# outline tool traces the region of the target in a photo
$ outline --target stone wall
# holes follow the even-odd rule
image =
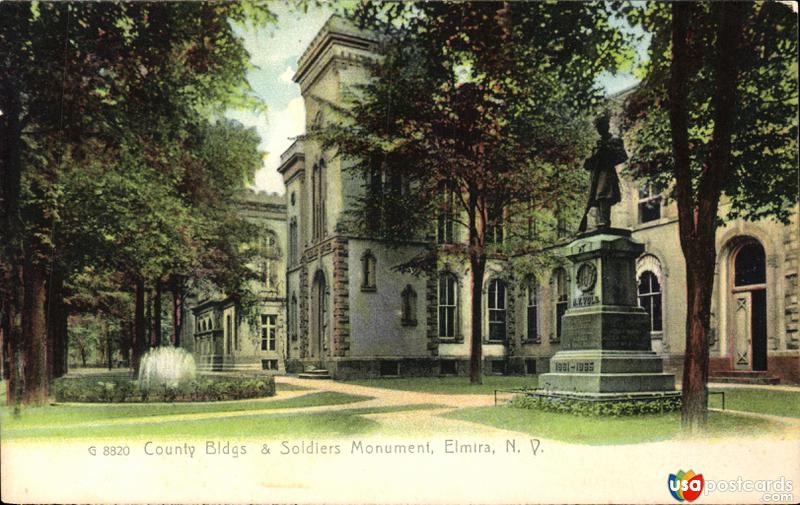
[[[333,337],[333,347],[332,354],[337,357],[349,356],[350,347],[350,325],[349,302],[349,275],[348,242],[343,238],[337,238],[332,241],[333,264],[332,295]]]

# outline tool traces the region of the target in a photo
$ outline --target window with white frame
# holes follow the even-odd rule
[[[457,282],[454,275],[443,271],[439,276],[438,289],[438,333],[440,338],[451,338],[456,336],[457,332]]]
[[[494,279],[489,282],[488,289],[488,305],[489,340],[496,341],[506,341],[507,333],[506,290],[505,282],[499,279]]]
[[[638,217],[639,223],[644,223],[658,220],[661,218],[662,198],[661,194],[663,190],[660,186],[650,183],[642,182],[639,187],[638,194]]]
[[[276,351],[277,329],[277,316],[270,314],[261,314],[261,351]]]
[[[526,309],[527,339],[531,341],[539,341],[539,304],[538,300],[539,294],[539,285],[535,278],[532,276],[527,279],[526,288]]]
[[[655,273],[651,271],[645,271],[641,273],[638,286],[638,297],[640,306],[646,310],[650,319],[650,332],[658,332],[662,331],[662,301],[661,286]]]

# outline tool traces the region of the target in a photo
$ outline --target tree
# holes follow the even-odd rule
[[[615,69],[628,54],[623,36],[609,22],[609,13],[600,5],[580,3],[423,2],[411,4],[363,4],[351,15],[382,35],[380,60],[370,67],[374,79],[353,91],[352,103],[344,107],[328,104],[346,120],[334,121],[311,133],[351,163],[350,168],[365,180],[364,194],[355,200],[350,222],[370,236],[396,241],[419,237],[441,205],[449,207],[453,220],[462,219],[469,239],[458,251],[469,259],[471,282],[471,349],[470,382],[481,382],[482,342],[481,295],[487,258],[496,251],[490,236],[513,209],[552,208],[554,200],[574,185],[580,164],[590,146],[587,115],[603,96],[595,78],[604,70]]]
[[[797,154],[797,35],[796,16],[787,6],[776,3],[721,2],[717,3],[676,2],[670,5],[652,3],[641,9],[625,7],[630,20],[653,34],[642,85],[628,98],[625,108],[626,128],[633,141],[629,165],[635,175],[663,183],[672,182],[672,194],[678,206],[680,242],[686,264],[687,282],[686,349],[684,358],[682,424],[690,430],[704,426],[706,418],[710,312],[716,254],[715,245],[716,230],[721,220],[737,218],[756,219],[772,216],[785,222],[797,200],[796,160]]]
[[[128,167],[147,166],[154,185],[174,183],[168,162],[174,160],[187,127],[201,114],[207,118],[229,106],[258,106],[245,79],[250,59],[231,23],[249,22],[259,24],[275,21],[268,8],[259,2],[221,3],[110,3],[78,4],[66,3],[17,3],[0,5],[0,43],[5,49],[0,60],[0,134],[4,137],[0,178],[3,184],[3,333],[10,359],[9,401],[25,400],[36,404],[47,400],[48,355],[46,297],[48,273],[60,269],[61,250],[69,245],[58,242],[60,235],[61,186],[68,168],[72,175],[97,156],[139,148],[145,163]]]

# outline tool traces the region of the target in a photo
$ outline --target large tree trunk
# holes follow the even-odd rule
[[[24,387],[24,363],[21,319],[23,295],[22,290],[22,223],[19,204],[22,172],[21,155],[21,111],[20,88],[8,78],[2,78],[0,82],[0,109],[3,113],[0,117],[0,166],[0,184],[2,188],[4,218],[3,223],[4,241],[4,285],[2,289],[3,299],[4,353],[7,381],[7,404],[18,404],[21,400]]]
[[[162,305],[161,281],[156,281],[155,286],[155,290],[153,298],[153,310],[152,314],[153,334],[152,344],[155,348],[161,346],[161,327]]]
[[[172,322],[171,337],[172,345],[176,347],[180,347],[180,334],[182,327],[182,295],[180,287],[180,281],[174,278],[171,284],[172,310]]]
[[[685,353],[682,384],[682,425],[691,431],[697,431],[705,425],[707,418],[707,385],[709,362],[709,333],[711,306],[711,296],[713,287],[714,259],[715,253],[712,234],[712,242],[705,245],[706,255],[695,249],[684,252],[687,276],[687,307]]]
[[[48,336],[48,367],[51,379],[63,376],[66,372],[66,360],[68,332],[68,310],[64,301],[64,275],[63,268],[54,260],[53,265],[53,273],[48,284],[47,320]]]
[[[106,336],[106,342],[107,366],[109,371],[113,369],[112,346],[112,341],[111,334],[107,318],[104,323],[104,328]]]
[[[141,358],[146,348],[147,344],[146,340],[147,334],[145,315],[145,285],[143,279],[137,279],[136,283],[135,302],[134,327],[134,335],[132,349],[133,353],[132,360],[133,376],[138,376]]]
[[[26,257],[23,272],[24,293],[22,319],[22,336],[25,343],[25,387],[24,398],[26,403],[33,404],[46,404],[48,397],[48,375],[46,309],[46,270],[33,254],[28,253]]]
[[[475,191],[470,191],[467,200],[468,225],[469,231],[469,251],[471,278],[470,288],[471,302],[470,375],[470,384],[482,384],[482,290],[486,261],[486,257],[484,248],[486,224],[485,205],[479,205],[479,199]]]
[[[474,258],[471,254],[470,260],[471,270],[471,282],[470,286],[471,302],[471,334],[470,357],[470,384],[482,384],[482,292],[483,278],[485,270],[485,256],[481,255]]]
[[[708,163],[700,178],[695,197],[690,167],[688,85],[691,57],[691,15],[693,7],[690,2],[675,2],[672,6],[672,58],[669,83],[670,117],[681,247],[685,258],[687,277],[686,345],[682,389],[682,424],[685,429],[696,431],[705,425],[707,417],[707,385],[709,358],[708,341],[716,251],[715,246],[716,221],[720,197],[730,172],[730,155],[732,131],[736,115],[737,51],[741,37],[746,5],[737,2],[721,3],[713,5],[717,19],[716,56],[713,103],[714,127]]]

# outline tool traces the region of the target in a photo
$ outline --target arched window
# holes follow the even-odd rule
[[[417,323],[416,311],[417,299],[417,294],[413,288],[409,283],[401,293],[402,308],[401,309],[401,323],[405,326],[415,326]]]
[[[562,318],[568,307],[568,295],[569,291],[566,271],[562,268],[558,268],[554,273],[553,278],[553,301],[555,309],[554,314],[555,319],[554,323],[555,333],[554,339],[557,341],[560,340],[562,333]]]
[[[531,341],[539,341],[539,306],[538,308],[539,286],[535,278],[531,276],[527,279],[526,288],[526,307],[527,339]]]
[[[489,282],[488,291],[489,340],[500,341],[504,341],[507,335],[506,316],[506,285],[502,280],[494,279]]]
[[[313,238],[317,240],[324,236],[326,224],[325,221],[325,202],[326,198],[325,191],[325,162],[322,160],[314,166],[312,173],[312,228]]]
[[[375,256],[368,249],[363,255],[361,259],[362,263],[362,285],[361,287],[362,291],[376,291],[376,261]]]
[[[734,287],[764,284],[766,283],[765,254],[763,247],[759,243],[751,242],[741,247],[736,253],[734,263],[735,274],[734,277]]]
[[[446,338],[451,338],[457,336],[457,282],[454,275],[446,272],[439,273],[438,292],[438,329],[439,337]]]
[[[654,332],[658,332],[662,331],[662,301],[661,288],[657,275],[651,271],[644,271],[641,274],[638,286],[639,305],[646,310],[650,317],[650,331]]]

